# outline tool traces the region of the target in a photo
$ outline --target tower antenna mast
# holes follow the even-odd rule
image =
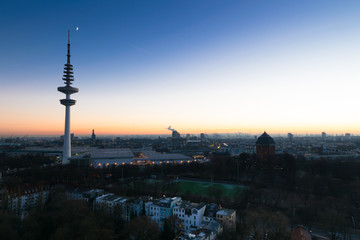
[[[64,144],[63,157],[62,161],[63,165],[68,164],[70,163],[71,153],[71,149],[70,126],[70,107],[76,104],[76,100],[70,98],[70,95],[78,92],[80,90],[79,89],[71,86],[71,85],[74,80],[73,71],[73,67],[70,62],[70,30],[68,30],[68,34],[67,55],[67,62],[64,66],[64,73],[63,78],[65,86],[59,87],[57,88],[58,90],[66,95],[66,98],[60,100],[60,103],[65,106],[65,119],[64,140]]]

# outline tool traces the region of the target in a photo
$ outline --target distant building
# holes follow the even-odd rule
[[[351,134],[349,133],[345,133],[345,138],[346,140],[350,140],[351,138]]]
[[[322,132],[322,138],[325,139],[326,139],[326,135],[327,137],[326,132]]]
[[[180,138],[181,136],[179,132],[175,130],[173,131],[172,132],[172,138]]]
[[[85,149],[80,153],[75,155],[71,158],[71,162],[76,165],[81,164],[79,165],[84,165],[98,167],[108,167],[113,165],[118,166],[116,165],[133,164],[134,155],[130,149],[102,149],[92,148],[87,150]]]
[[[94,132],[94,128],[92,131],[91,139],[92,141],[96,141],[96,136]]]
[[[71,140],[74,140],[75,136],[74,133],[71,133],[70,136]],[[60,138],[61,141],[64,141],[64,135],[61,135]]]
[[[235,231],[236,229],[236,210],[230,209],[220,209],[216,214],[216,219],[219,223],[223,225],[224,229]]]
[[[292,133],[288,133],[288,140],[291,141],[293,140],[294,135]]]
[[[274,167],[275,163],[275,142],[272,137],[265,132],[257,139],[256,144],[256,155],[257,159],[258,167],[262,169],[270,169]]]

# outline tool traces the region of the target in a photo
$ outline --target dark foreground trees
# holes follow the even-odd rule
[[[141,216],[132,220],[126,225],[125,226],[120,239],[142,240],[158,240],[160,236],[160,231],[156,223],[146,216]]]

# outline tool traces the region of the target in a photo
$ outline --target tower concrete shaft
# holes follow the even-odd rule
[[[70,95],[79,91],[78,88],[75,88],[71,86],[72,82],[74,81],[73,72],[73,67],[70,62],[70,31],[68,31],[67,57],[67,62],[65,65],[64,70],[64,74],[62,79],[64,80],[65,86],[61,87],[58,87],[58,90],[66,95],[66,98],[60,100],[60,103],[65,106],[65,122],[64,139],[64,143],[63,158],[62,162],[64,165],[70,163],[71,152],[71,148],[70,125],[70,107],[76,103],[76,100],[70,99]]]

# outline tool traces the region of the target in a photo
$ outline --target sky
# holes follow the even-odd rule
[[[358,108],[360,101],[360,1],[298,0],[233,0],[169,0],[66,1],[30,1],[4,0],[0,9],[0,26],[2,34],[0,40],[0,135],[62,135],[64,130],[65,108],[59,101],[65,95],[57,91],[57,87],[63,86],[62,73],[66,58],[67,30],[71,29],[71,62],[74,67],[74,87],[79,88],[79,92],[70,96],[78,101],[71,109],[71,130],[75,135],[90,134],[93,128],[96,134],[168,134],[170,125],[182,134],[215,133],[234,133],[238,132],[258,134],[265,130],[269,133],[316,133],[341,134],[345,133],[360,134],[360,112]]]

